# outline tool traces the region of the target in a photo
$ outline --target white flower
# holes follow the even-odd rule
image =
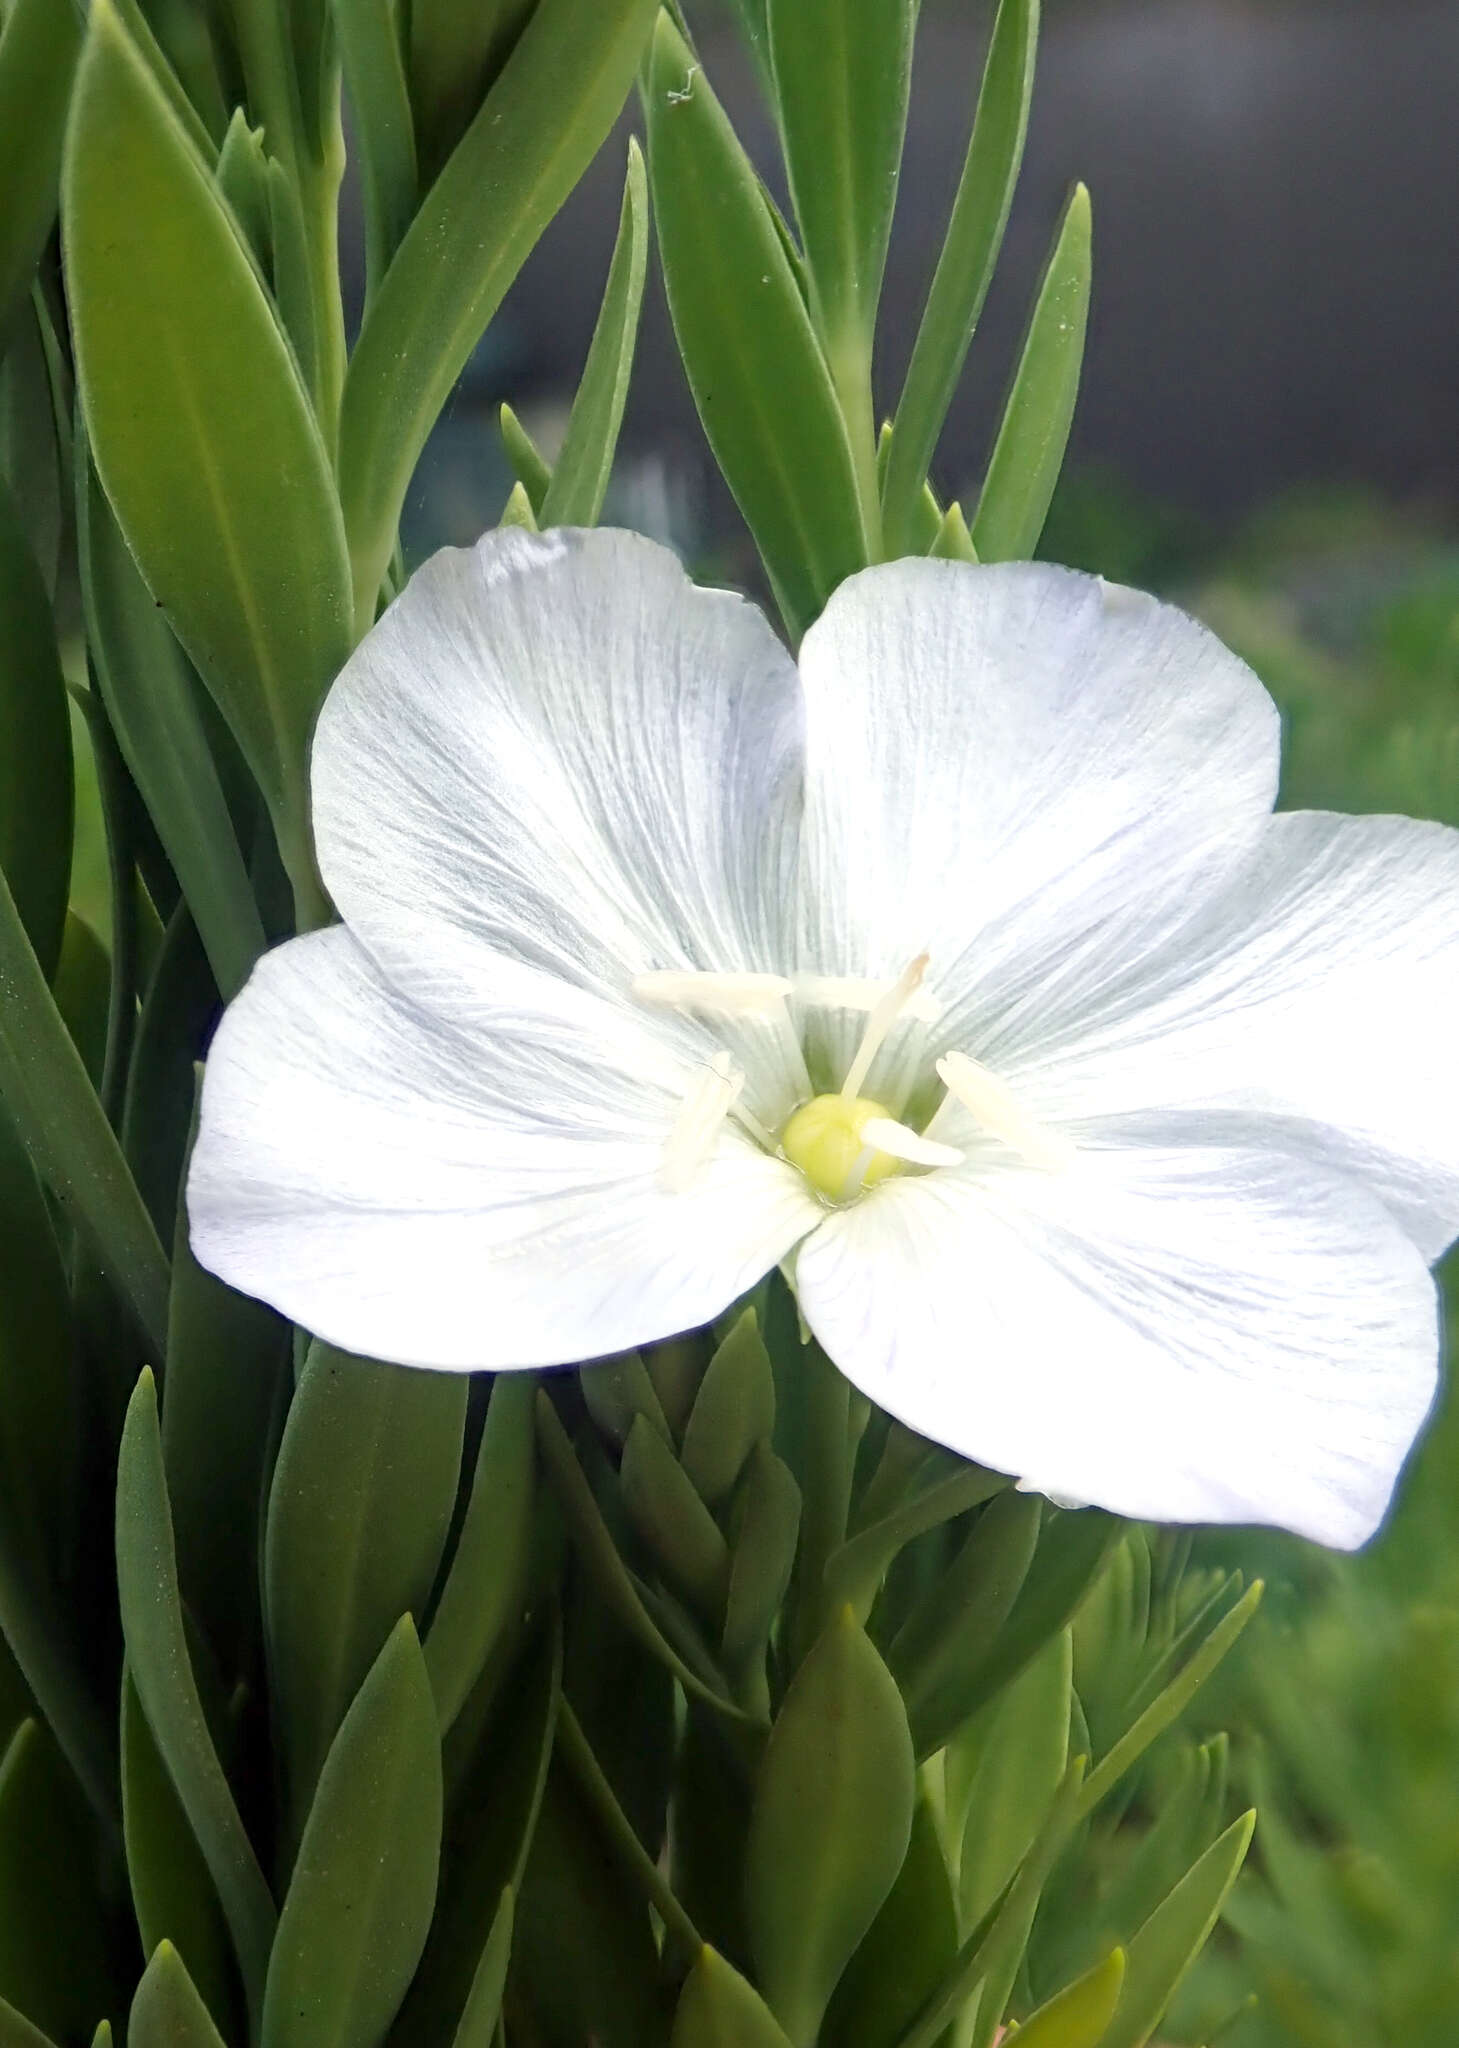
[[[420,1366],[526,1368],[608,1353],[702,1323],[787,1259],[807,1323],[850,1380],[914,1429],[1040,1488],[1144,1518],[1271,1521],[1346,1546],[1374,1530],[1436,1385],[1436,1300],[1428,1265],[1459,1230],[1459,833],[1402,819],[1273,814],[1279,722],[1258,680],[1195,622],[1146,598],[1055,568],[906,561],[858,574],[836,594],[794,664],[751,606],[692,586],[667,552],[625,533],[500,534],[432,560],[356,652],[324,705],[312,761],[319,866],[344,922],[266,957],[217,1032],[188,1192],[194,1246],[205,1265],[341,1346]]]

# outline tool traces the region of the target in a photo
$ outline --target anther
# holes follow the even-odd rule
[[[683,1193],[712,1152],[721,1129],[744,1085],[744,1076],[727,1053],[718,1050],[696,1076],[680,1108],[664,1150],[660,1171],[661,1183],[672,1193]]]
[[[1077,1155],[1073,1142],[1032,1118],[1022,1108],[1007,1085],[981,1063],[955,1050],[936,1061],[936,1071],[950,1093],[985,1129],[1032,1165],[1053,1173],[1069,1170]]]
[[[861,1126],[861,1137],[876,1150],[907,1163],[930,1167],[951,1166],[961,1164],[966,1154],[958,1148],[929,1139],[893,1119],[876,1117],[868,1120]]]
[[[639,1000],[681,1009],[728,1015],[773,1015],[791,992],[792,984],[788,978],[764,973],[723,974],[691,971],[654,971],[635,976],[630,985],[632,995]]]

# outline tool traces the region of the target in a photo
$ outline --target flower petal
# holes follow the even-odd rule
[[[1355,1547],[1376,1529],[1437,1382],[1436,1290],[1419,1254],[1373,1196],[1320,1163],[1246,1149],[1151,1145],[1085,1152],[1066,1175],[983,1166],[888,1182],[820,1228],[797,1255],[800,1307],[827,1352],[860,1389],[919,1432],[1040,1488],[1133,1516],[1175,1521],[1272,1522],[1338,1547]]]
[[[1454,1041],[1459,1022],[1459,831],[1407,819],[1294,812],[1269,819],[1240,865],[1226,868],[1219,889],[1198,888],[1163,917],[1110,938],[1103,969],[1081,989],[1048,989],[1043,1014],[1023,1048],[1008,1053],[1034,1103],[1060,1117],[1099,1118],[1183,1109],[1218,1122],[1268,1120],[1265,1143],[1322,1149],[1333,1163],[1373,1187],[1431,1260],[1459,1233],[1459,1091],[1454,1084]]]
[[[266,956],[222,1020],[208,1063],[187,1195],[194,1249],[204,1265],[339,1346],[408,1364],[454,1368],[539,1366],[599,1355],[701,1324],[755,1283],[823,1213],[790,1167],[764,1155],[728,1125],[685,1193],[670,1194],[659,1179],[665,1145],[691,1074],[615,1004],[507,961],[491,977],[499,1025],[469,1033],[417,1008],[394,991],[343,927],[301,938]]]
[[[800,779],[800,706],[791,662],[758,612],[731,594],[695,589],[670,552],[630,533],[503,530],[486,535],[473,550],[443,549],[416,575],[342,670],[321,712],[312,761],[315,830],[322,877],[346,922],[388,975],[420,1002],[467,1021],[491,1014],[484,976],[499,951],[577,980],[625,990],[632,975],[653,970],[781,971]]]
[[[987,990],[1038,979],[1040,962],[1063,951],[1137,887],[1264,816],[1276,798],[1278,714],[1259,680],[1205,629],[1169,606],[1090,577],[1042,565],[978,566],[912,559],[863,572],[842,585],[804,641],[799,662],[806,699],[805,945],[809,970],[893,978],[923,948],[932,955],[927,985],[949,1008],[937,1041],[953,1046]],[[839,1028],[838,1057],[855,1033],[849,1022]]]

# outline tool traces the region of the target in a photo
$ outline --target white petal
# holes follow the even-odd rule
[[[1435,1388],[1438,1338],[1434,1286],[1419,1254],[1373,1196],[1316,1162],[1238,1149],[1148,1147],[1084,1152],[1068,1175],[966,1168],[883,1184],[859,1204],[829,1219],[797,1254],[801,1311],[831,1357],[861,1390],[923,1435],[1043,1489],[1133,1516],[1175,1521],[1272,1522],[1342,1548],[1358,1545],[1375,1530]]]
[[[1080,990],[1051,989],[1018,1064],[1024,1096],[1078,1119],[1183,1109],[1217,1127],[1266,1119],[1268,1143],[1322,1149],[1335,1165],[1369,1182],[1432,1260],[1459,1232],[1459,1086],[1455,1080],[1455,1045],[1459,1024],[1459,832],[1405,819],[1296,813],[1269,819],[1244,862],[1224,872],[1220,888],[1172,902],[1164,918],[1109,936],[1103,971]]]
[[[779,1260],[823,1214],[791,1167],[765,1156],[728,1124],[684,1194],[669,1194],[659,1181],[664,1151],[693,1071],[666,1059],[655,1039],[612,1003],[507,961],[492,977],[500,1028],[467,1033],[411,1005],[390,988],[344,928],[299,939],[266,956],[223,1019],[209,1057],[187,1198],[195,1252],[208,1268],[339,1346],[403,1363],[454,1368],[535,1366],[598,1355],[695,1326],[717,1313]]]
[[[491,1013],[484,977],[497,950],[573,978],[626,992],[633,975],[656,970],[781,971],[800,776],[800,705],[791,661],[757,611],[731,594],[695,589],[670,552],[629,533],[559,531],[541,537],[506,528],[468,550],[444,549],[419,572],[346,664],[322,711],[312,757],[314,820],[321,873],[346,922],[395,983],[421,1002],[467,1021]]]
[[[1264,816],[1275,799],[1278,758],[1278,715],[1260,681],[1205,629],[1172,608],[1070,571],[1030,564],[977,567],[940,561],[904,561],[860,573],[842,585],[804,641],[799,662],[806,696],[805,963],[808,971],[893,977],[920,948],[931,954],[927,985],[949,1008],[937,1043],[977,1051],[966,1035],[991,989],[1007,1004],[1011,979],[1036,985],[1041,965],[1150,880]],[[829,1020],[833,1066],[855,1039],[850,1020]]]

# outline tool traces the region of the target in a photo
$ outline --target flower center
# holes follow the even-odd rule
[[[867,1023],[838,1093],[817,1094],[794,1109],[776,1138],[743,1101],[746,1074],[726,1050],[716,1050],[690,1083],[664,1151],[660,1178],[671,1192],[684,1192],[716,1149],[725,1123],[732,1117],[756,1144],[794,1164],[822,1200],[849,1204],[906,1165],[930,1169],[961,1164],[964,1152],[896,1121],[883,1104],[860,1093],[885,1043],[901,1021],[937,1022],[941,1008],[922,986],[929,958],[920,953],[891,985],[850,977],[655,971],[634,976],[631,993],[640,1001],[770,1028],[789,1039],[803,1077],[806,1071],[787,1001],[863,1011]],[[950,1097],[968,1110],[987,1132],[1030,1165],[1055,1172],[1067,1169],[1074,1155],[1069,1141],[1027,1114],[1004,1082],[974,1059],[954,1050],[937,1059],[934,1069]]]
[[[891,1123],[887,1108],[868,1098],[820,1094],[794,1111],[780,1135],[780,1149],[821,1195],[834,1202],[845,1202],[898,1170],[899,1160],[878,1147],[867,1134],[870,1125]]]

